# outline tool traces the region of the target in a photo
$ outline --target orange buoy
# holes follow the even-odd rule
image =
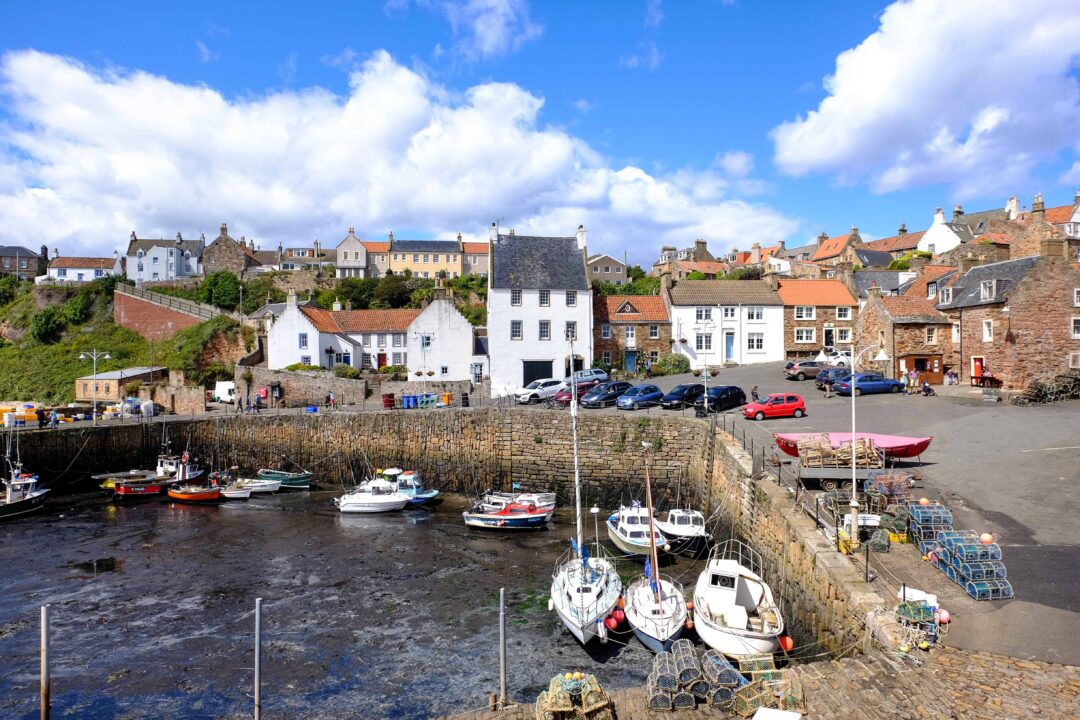
[[[984,533],[980,535],[980,540],[982,544],[992,544],[994,541],[994,536],[990,533]]]
[[[616,621],[618,623],[622,623],[625,619],[625,614],[623,610],[617,608],[613,611],[612,616]]]
[[[922,506],[929,506],[930,502],[928,498],[923,497],[919,499],[919,505]]]
[[[618,623],[614,617],[609,616],[609,617],[605,619],[604,623],[606,627],[610,630],[614,630],[618,627]]]
[[[694,609],[694,605],[693,601],[687,601],[686,606],[688,611],[692,611]]]
[[[784,635],[779,638],[779,644],[781,648],[784,652],[789,652],[794,648],[794,643],[791,637]]]
[[[620,596],[617,601],[617,606],[620,610],[625,608],[625,599],[621,596]]]
[[[694,623],[693,621],[688,619],[685,624],[686,629],[691,631],[694,627]]]

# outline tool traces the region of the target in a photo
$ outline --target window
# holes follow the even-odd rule
[[[696,320],[700,322],[701,321],[711,321],[711,307],[697,307],[696,310]]]
[[[572,290],[566,292],[565,299],[567,307],[571,307],[576,306],[577,302],[577,292]]]
[[[522,303],[522,295],[521,290],[515,290],[517,289],[511,291],[511,306],[520,306]]]
[[[66,269],[58,269],[57,272],[57,276],[61,278],[65,278],[66,276]]]
[[[377,343],[378,347],[382,348],[386,346],[386,335],[381,333],[377,335]]]
[[[550,306],[550,290],[539,290],[539,305],[542,307],[546,307]]]
[[[402,365],[402,353],[398,352],[394,352],[392,355],[392,365],[398,366]]]
[[[945,288],[941,288],[940,293],[940,302],[943,304],[947,304],[952,302],[952,288],[947,287]]]
[[[816,308],[813,306],[795,306],[795,320],[814,320],[816,317]]]
[[[423,277],[425,278],[429,278],[429,273],[428,271],[424,271],[423,273]]]
[[[697,334],[696,336],[695,347],[697,351],[708,351],[712,349],[712,334]]]
[[[1070,369],[1080,369],[1080,352],[1074,352],[1070,354]]]
[[[1080,307],[1080,288],[1074,288],[1074,294],[1073,303],[1075,307]]]
[[[434,263],[438,263],[439,261],[439,254],[433,254],[432,259],[433,257],[432,262]]]
[[[413,254],[413,263],[419,264],[419,258],[420,258],[419,254]]]
[[[625,328],[625,339],[628,341],[632,341],[636,339],[636,326],[632,325],[626,325]]]
[[[836,328],[836,344],[847,345],[851,344],[851,328]]]
[[[931,254],[935,253],[935,250],[936,246],[934,243],[930,243],[929,245],[928,243],[928,250]]]
[[[991,279],[992,280],[985,280],[980,283],[980,300],[990,300],[994,298],[995,290],[995,281]]]
[[[448,375],[448,366],[440,366],[440,374],[444,376]]]
[[[649,339],[659,339],[659,326],[654,324],[649,326]]]
[[[599,267],[598,265],[594,265],[592,269],[592,272],[595,274],[599,274]]]
[[[747,307],[747,321],[761,321],[763,318],[763,308],[759,306],[753,306],[751,307]]]
[[[982,336],[983,342],[993,342],[993,320],[987,319],[983,321],[983,327]]]
[[[1072,339],[1080,339],[1080,317],[1072,317]]]
[[[603,364],[608,365],[611,363],[611,355],[610,351],[604,351],[601,358]]]
[[[851,320],[851,307],[836,307],[835,312],[835,316],[838,321],[845,320],[843,321]]]
[[[362,337],[362,345],[365,347],[370,347],[371,343],[371,334],[363,334]]]
[[[927,286],[927,298],[932,299],[936,297],[938,293],[938,287],[937,282],[929,282]]]
[[[428,334],[424,334],[419,336],[420,344],[420,349],[425,350],[430,349],[432,345],[432,335]]]
[[[402,347],[402,342],[401,335],[396,333],[392,335],[392,347]]]
[[[304,365],[311,365],[311,356],[301,356],[300,359],[300,363]]]
[[[430,262],[430,255],[428,254],[424,254],[423,257],[423,262],[426,264]]]
[[[961,326],[959,322],[954,322],[952,325],[952,342],[960,342]]]
[[[933,327],[926,327],[926,340],[927,344],[937,344],[937,328]]]
[[[510,334],[511,340],[522,340],[522,321],[518,320],[512,320],[511,325]]]
[[[814,343],[816,340],[816,328],[795,328],[795,343]]]
[[[137,265],[137,271],[141,274],[144,270],[144,265],[140,260]]]
[[[601,325],[601,335],[603,339],[607,339],[611,338],[611,328],[610,324],[605,323]]]
[[[94,274],[95,278],[99,278],[104,276],[104,271],[101,269],[95,269]]]
[[[622,267],[620,266],[616,266],[615,269],[615,274],[622,274]]]
[[[157,279],[159,278],[159,273],[155,271],[155,272],[152,273],[152,278],[156,280]]]
[[[565,337],[568,339],[577,340],[577,321],[566,321]]]
[[[654,364],[659,361],[659,351],[655,350],[649,351],[649,357],[650,361]]]
[[[747,349],[752,352],[759,351],[763,351],[764,341],[764,333],[748,333],[747,338]]]
[[[539,339],[545,341],[550,339],[550,320],[539,320]]]
[[[610,266],[604,266],[604,273],[610,274]]]
[[[308,333],[299,333],[299,349],[308,349]]]
[[[723,306],[723,319],[734,319],[736,315],[736,308],[733,306]]]

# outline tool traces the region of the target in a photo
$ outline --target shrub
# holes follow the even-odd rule
[[[30,334],[37,341],[43,344],[47,344],[57,340],[64,328],[64,323],[59,312],[56,307],[48,307],[33,316],[30,325]]]
[[[82,290],[64,303],[60,313],[62,320],[68,325],[76,325],[85,322],[90,316],[93,302],[91,293],[86,290]]]
[[[319,371],[325,369],[320,366],[301,363],[295,363],[285,367],[284,369],[290,371]]]
[[[346,364],[338,364],[334,366],[333,371],[334,375],[340,378],[351,379],[358,379],[362,376],[358,369]]]
[[[124,387],[125,396],[129,397],[136,396],[141,388],[142,384],[140,381],[132,381],[125,384]]]
[[[690,363],[689,358],[684,355],[672,353],[663,357],[653,366],[652,371],[654,375],[670,375],[687,373],[690,369]]]
[[[380,373],[386,374],[407,373],[407,366],[402,366],[388,365],[379,369]]]

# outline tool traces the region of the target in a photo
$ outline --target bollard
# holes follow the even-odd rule
[[[499,632],[499,641],[500,645],[499,650],[500,676],[499,705],[500,709],[506,707],[506,651],[505,616],[505,588],[500,588]]]
[[[49,605],[42,605],[40,609],[41,624],[40,633],[40,716],[41,720],[48,720],[51,712],[51,682],[49,670]]]
[[[256,598],[255,613],[255,644],[254,667],[254,716],[255,720],[260,720],[261,712],[261,622],[262,598]]]

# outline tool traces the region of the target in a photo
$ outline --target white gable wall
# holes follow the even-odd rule
[[[457,309],[449,298],[436,297],[411,324],[407,332],[408,367],[410,379],[416,378],[417,370],[425,374],[421,377],[427,379],[427,370],[435,371],[432,380],[460,381],[472,379],[471,368],[472,363],[481,361],[473,357],[473,327]],[[429,336],[431,340],[430,346],[424,351],[421,346],[421,336]],[[441,372],[445,366],[447,373]]]
[[[724,319],[723,307],[709,306],[711,313],[711,328],[706,328],[704,323],[697,320],[697,306],[672,306],[670,308],[672,324],[673,352],[687,356],[693,369],[702,369],[706,366],[717,367],[729,362],[741,365],[784,360],[784,315],[782,306],[761,306],[762,320],[750,320],[748,306],[732,306],[735,317]],[[699,352],[696,348],[696,337],[699,333],[712,335],[711,350]],[[749,343],[751,334],[762,336],[762,349],[749,349]],[[730,333],[732,337],[731,353],[728,357],[725,336]],[[688,342],[682,343],[684,337]]]

